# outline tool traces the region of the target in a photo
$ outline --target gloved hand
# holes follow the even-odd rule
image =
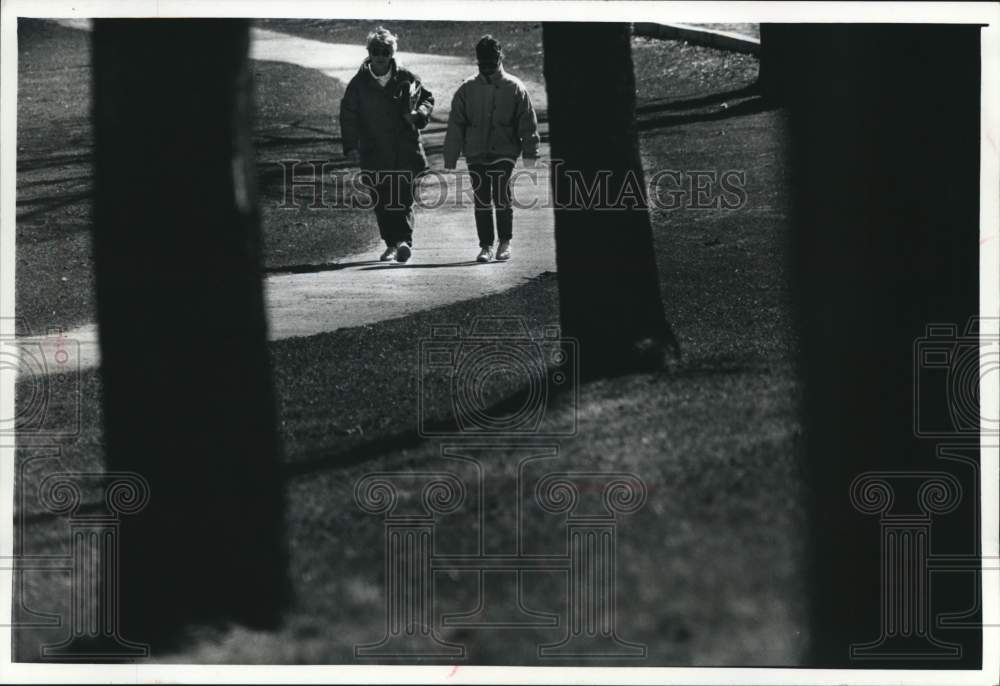
[[[423,125],[423,116],[418,111],[414,110],[404,114],[403,117],[414,130],[418,130]]]

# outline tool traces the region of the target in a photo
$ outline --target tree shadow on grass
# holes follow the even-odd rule
[[[449,437],[488,438],[497,435],[486,431],[474,432],[462,430],[453,415],[445,412],[449,416],[428,418],[418,429],[415,420],[413,428],[378,436],[362,443],[350,442],[344,447],[330,445],[297,453],[294,460],[284,462],[281,470],[282,478],[287,482],[322,472],[349,468],[404,450],[415,449],[433,440]],[[771,366],[732,355],[713,355],[687,359],[682,363],[648,375],[649,379],[666,381],[703,378],[769,371]],[[529,403],[537,401],[537,386],[524,384],[504,395],[500,400],[481,410],[480,415],[493,418],[514,417]],[[569,383],[549,387],[544,411],[557,413],[578,410],[570,405],[579,400],[579,393],[586,383]],[[14,526],[31,526],[63,520],[66,516],[49,512],[15,513]],[[504,438],[516,435],[514,440],[547,439],[552,435],[543,431],[522,431],[507,433]],[[81,503],[77,511],[82,514],[99,513],[105,505],[102,501]],[[354,432],[330,429],[330,438],[351,436]]]
[[[776,109],[777,105],[773,102],[762,97],[751,97],[732,106],[708,111],[643,118],[637,120],[638,130],[644,131],[667,128],[692,123],[722,120],[738,116],[743,116]]]
[[[756,82],[740,88],[708,95],[678,100],[667,100],[663,102],[652,101],[636,107],[637,116],[658,112],[688,110],[702,108],[712,105],[729,101],[746,98],[761,94]]]
[[[89,189],[82,192],[23,200],[16,202],[18,207],[31,207],[32,209],[18,213],[16,219],[21,221],[45,214],[54,210],[80,202],[92,200],[93,192]]]
[[[46,178],[30,181],[18,180],[16,184],[18,189],[45,186],[50,186],[64,183],[89,182],[93,182],[93,175],[88,173],[83,175],[64,177]]]
[[[300,454],[298,458],[284,465],[283,474],[287,481],[328,470],[352,467],[380,457],[407,449],[414,449],[431,440],[450,437],[467,439],[496,437],[497,433],[486,431],[472,431],[462,428],[453,415],[443,419],[438,418],[423,422],[421,429],[414,428],[383,436],[341,451],[321,448]],[[529,403],[537,402],[537,389],[528,383],[477,413],[483,416],[493,418],[514,417]],[[575,395],[576,388],[568,384],[561,387],[553,387],[548,393],[544,412],[564,410]],[[519,439],[546,438],[548,434],[523,430],[509,432],[503,435],[508,438],[512,436]]]
[[[76,165],[91,164],[93,160],[93,153],[89,151],[81,153],[59,154],[48,156],[40,156],[32,158],[26,158],[22,156],[17,160],[17,173],[21,173],[56,168],[63,168],[69,166]]]
[[[326,470],[349,468],[399,451],[419,448],[423,444],[431,440],[452,437],[467,439],[496,437],[495,432],[463,430],[452,415],[444,419],[437,418],[424,422],[421,429],[414,428],[378,437],[342,450],[323,448],[303,452],[292,462],[287,462],[283,468],[283,475],[288,481]],[[652,379],[671,380],[704,378],[742,374],[758,371],[769,371],[768,365],[761,365],[729,354],[688,359],[679,365],[670,366],[652,374]],[[537,400],[537,387],[531,384],[524,384],[477,414],[492,418],[512,417],[519,414],[527,404]],[[589,382],[549,385],[544,412],[576,412],[578,408],[570,405],[579,402],[580,389]],[[520,431],[504,434],[504,439],[514,435],[516,440],[547,439],[552,436],[543,429],[538,431]]]

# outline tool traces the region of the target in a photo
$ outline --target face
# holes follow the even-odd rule
[[[491,63],[486,63],[480,62],[478,64],[480,73],[488,77],[492,76],[497,73],[501,62]]]
[[[372,69],[375,73],[380,75],[385,73],[389,68],[391,60],[393,56],[393,51],[391,47],[379,44],[373,44],[369,49],[369,53]]]

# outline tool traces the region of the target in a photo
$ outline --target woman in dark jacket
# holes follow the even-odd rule
[[[368,57],[348,85],[341,103],[340,118],[344,154],[349,160],[360,163],[362,179],[370,193],[381,236],[387,247],[380,260],[405,262],[410,258],[414,222],[413,207],[413,186],[416,176],[429,169],[419,131],[428,123],[434,103],[433,94],[423,87],[418,77],[398,64],[395,59],[397,37],[383,27],[377,27],[367,38]]]

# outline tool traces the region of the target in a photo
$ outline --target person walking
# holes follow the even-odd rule
[[[395,61],[398,37],[380,25],[367,36],[368,56],[347,86],[340,108],[340,123],[344,155],[351,162],[360,165],[362,182],[369,192],[381,237],[387,247],[380,257],[382,261],[408,262],[412,253],[414,223],[413,202],[413,187],[417,177],[429,168],[420,133],[427,124],[434,106],[433,94],[421,84],[420,78]]]
[[[468,164],[474,197],[474,215],[480,247],[477,262],[489,262],[493,257],[494,240],[498,237],[496,259],[501,262],[510,259],[513,222],[510,182],[517,156],[523,156],[526,166],[533,167],[537,158],[539,141],[537,119],[526,88],[520,80],[502,69],[503,53],[501,44],[489,34],[481,38],[475,47],[479,73],[462,83],[453,97],[444,146],[444,165],[446,170],[454,170],[463,152]]]

